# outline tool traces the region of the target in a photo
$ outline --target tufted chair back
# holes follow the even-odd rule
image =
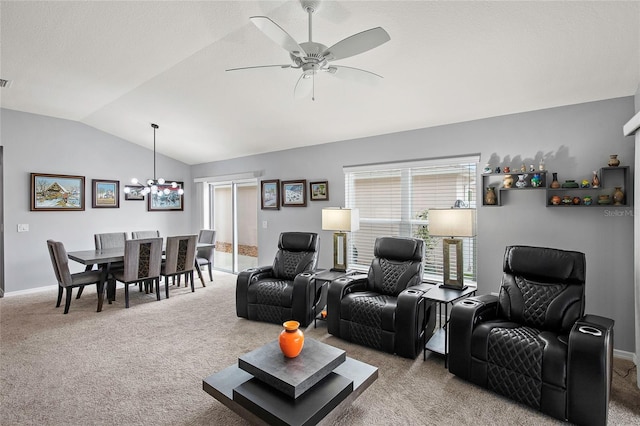
[[[499,317],[527,326],[559,333],[568,333],[572,326],[584,313],[585,257],[583,253],[546,248],[523,246],[511,246],[506,249],[503,264],[503,276],[499,299]]]
[[[317,234],[313,233],[293,232],[286,232],[280,234],[278,245],[279,250],[276,254],[273,264],[273,277],[288,280],[292,280],[300,273],[307,271],[316,269],[318,256],[319,240]]]
[[[398,237],[380,237],[375,240],[374,255],[368,274],[367,289],[382,294],[397,297],[399,293],[407,288],[421,283],[423,270],[422,262],[425,252],[424,241],[419,239]]]

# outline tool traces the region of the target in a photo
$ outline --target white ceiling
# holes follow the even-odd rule
[[[297,70],[274,68],[225,72],[225,68],[288,63],[288,54],[248,21],[252,15],[268,15],[300,43],[308,40],[307,16],[297,1],[142,1],[106,2],[84,1],[1,1],[1,78],[12,80],[12,87],[0,89],[1,107],[75,120],[151,149],[154,135],[149,123],[158,123],[157,151],[191,165],[301,146],[331,142],[590,101],[634,95],[640,82],[640,2],[563,2],[325,1],[313,18],[313,40],[329,46],[353,34],[380,25],[391,35],[391,41],[366,53],[334,63],[370,70],[385,77],[377,86],[369,86],[323,74],[316,78],[316,99],[294,100],[293,90],[299,74]]]

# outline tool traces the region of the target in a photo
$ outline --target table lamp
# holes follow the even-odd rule
[[[330,271],[346,272],[347,268],[347,232],[353,232],[359,230],[359,209],[350,209],[338,207],[322,208],[322,230],[336,231],[333,235],[333,247],[334,245],[333,260],[334,266]]]
[[[462,240],[454,237],[471,237],[476,235],[476,209],[450,208],[452,209],[429,209],[428,219],[429,235],[434,236],[449,237],[443,239],[444,284],[439,287],[459,290],[463,290],[467,288],[463,283],[463,259]]]

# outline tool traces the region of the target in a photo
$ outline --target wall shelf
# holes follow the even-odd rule
[[[617,167],[602,167],[599,172],[600,186],[597,188],[587,187],[589,188],[546,188],[547,199],[546,204],[547,207],[558,208],[580,207],[584,208],[601,207],[627,207],[631,206],[632,191],[630,185],[629,166],[621,166]],[[571,201],[575,196],[580,199],[580,204],[567,203],[553,204],[551,200],[553,196],[557,196],[561,198],[568,197]],[[623,203],[614,205],[613,196],[616,187],[620,187],[625,194]],[[599,195],[609,195],[610,203],[599,203]],[[593,199],[590,205],[584,204],[584,197],[589,196]]]
[[[526,172],[494,173],[483,173],[482,176],[483,195],[482,200],[482,205],[486,207],[501,207],[506,199],[505,195],[510,191],[514,191],[523,192],[529,190],[544,190],[547,185],[547,171],[528,171]],[[496,194],[496,204],[486,204],[487,187],[493,187]],[[512,176],[513,180],[513,184],[511,188],[506,188],[502,185],[506,175]],[[531,181],[535,174],[540,175],[540,183],[538,187],[532,186]],[[519,179],[519,175],[525,175],[524,180],[526,185],[523,187],[517,187],[516,183]]]

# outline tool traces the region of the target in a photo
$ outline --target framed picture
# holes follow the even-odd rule
[[[148,202],[148,211],[183,211],[184,207],[183,199],[184,195],[179,193],[179,189],[183,189],[183,182],[176,182],[178,186],[174,189],[170,183],[162,185],[158,185],[158,190],[156,194],[149,193],[147,198]],[[168,182],[172,182],[169,179]]]
[[[143,200],[145,199],[145,195],[143,191],[143,187],[136,185],[127,185],[125,186],[126,190],[128,187],[128,191],[125,194],[125,200]]]
[[[281,181],[282,191],[282,206],[293,206],[306,207],[306,185],[307,183],[305,179],[300,180]]]
[[[119,181],[92,179],[92,208],[119,208]]]
[[[30,211],[85,211],[85,176],[30,173],[31,182]]]
[[[280,187],[280,181],[277,179],[273,180],[265,180],[261,181],[261,209],[279,210],[280,206],[280,197],[279,193]]]
[[[313,201],[322,200],[326,201],[330,199],[329,198],[328,181],[319,181],[315,182],[310,182],[309,186],[310,192],[310,200]]]

